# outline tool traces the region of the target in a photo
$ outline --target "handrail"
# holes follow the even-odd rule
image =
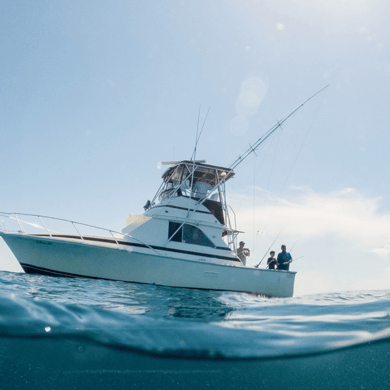
[[[71,223],[74,227],[81,239],[84,244],[85,242],[83,237],[79,232],[75,225],[75,224],[92,228],[98,229],[109,232],[114,239],[117,245],[120,245],[115,237],[113,233],[119,234],[130,238],[138,242],[152,250],[159,255],[166,256],[155,249],[149,245],[138,239],[126,233],[120,232],[113,230],[100,227],[79,222],[53,217],[34,214],[18,213],[9,213],[0,211],[0,215],[12,219],[16,219],[19,225],[22,234],[27,234],[22,227],[21,223],[25,223],[46,230],[51,237],[52,237],[49,231],[41,219],[41,218],[45,218],[55,220]],[[18,215],[24,216],[28,216],[38,218],[43,224],[44,228],[38,225],[29,223],[30,222],[19,220]],[[17,218],[12,218],[13,215]]]

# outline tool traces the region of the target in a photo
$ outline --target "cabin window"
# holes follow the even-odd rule
[[[181,224],[173,222],[169,222],[169,234],[168,238],[170,238],[176,231],[180,226]],[[180,242],[182,242],[182,232],[183,228],[181,227],[179,231],[171,238],[171,241]]]
[[[201,230],[193,226],[185,224],[183,227],[183,242],[190,244],[201,245],[203,246],[214,247],[214,245]]]
[[[198,245],[211,247],[215,247],[211,240],[199,229],[191,225],[185,224],[179,229],[179,231],[172,237],[171,241],[187,243],[188,244]],[[182,224],[173,222],[169,222],[169,237],[171,237],[180,226]]]

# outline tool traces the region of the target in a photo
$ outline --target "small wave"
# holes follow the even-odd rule
[[[244,294],[220,293],[203,291],[134,285],[127,283],[21,275],[3,273],[0,283],[0,329],[3,336],[12,337],[35,337],[56,339],[66,337],[77,337],[108,346],[126,348],[155,354],[196,357],[239,359],[281,357],[321,353],[369,342],[388,339],[390,335],[390,301],[388,292],[367,292],[319,295],[303,298],[267,299]]]

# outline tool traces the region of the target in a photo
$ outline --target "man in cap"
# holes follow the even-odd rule
[[[250,251],[248,248],[244,248],[245,243],[242,240],[239,244],[239,248],[237,250],[237,255],[245,267],[246,265],[246,257],[249,256],[250,256]]]

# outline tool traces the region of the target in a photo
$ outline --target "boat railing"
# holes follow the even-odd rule
[[[44,230],[50,238],[57,238],[60,234],[64,239],[64,233],[48,228],[44,221],[45,220],[64,222],[71,225],[76,232],[81,241],[85,244],[90,244],[88,237],[92,237],[89,235],[80,233],[80,227],[85,227],[107,232],[109,233],[114,241],[117,246],[122,245],[115,235],[119,235],[123,239],[126,237],[136,241],[152,250],[159,255],[164,255],[149,245],[138,239],[126,233],[121,232],[92,225],[60,218],[53,217],[34,214],[0,212],[0,216],[15,221],[18,225],[20,230],[17,231],[18,234],[27,235],[38,235],[35,233],[28,233],[25,228],[25,224],[31,227]],[[6,230],[6,226],[4,221],[0,219],[0,230],[6,233],[16,232],[14,230]],[[19,216],[35,218],[41,222],[39,224],[23,220]],[[100,237],[106,237],[105,235]]]

